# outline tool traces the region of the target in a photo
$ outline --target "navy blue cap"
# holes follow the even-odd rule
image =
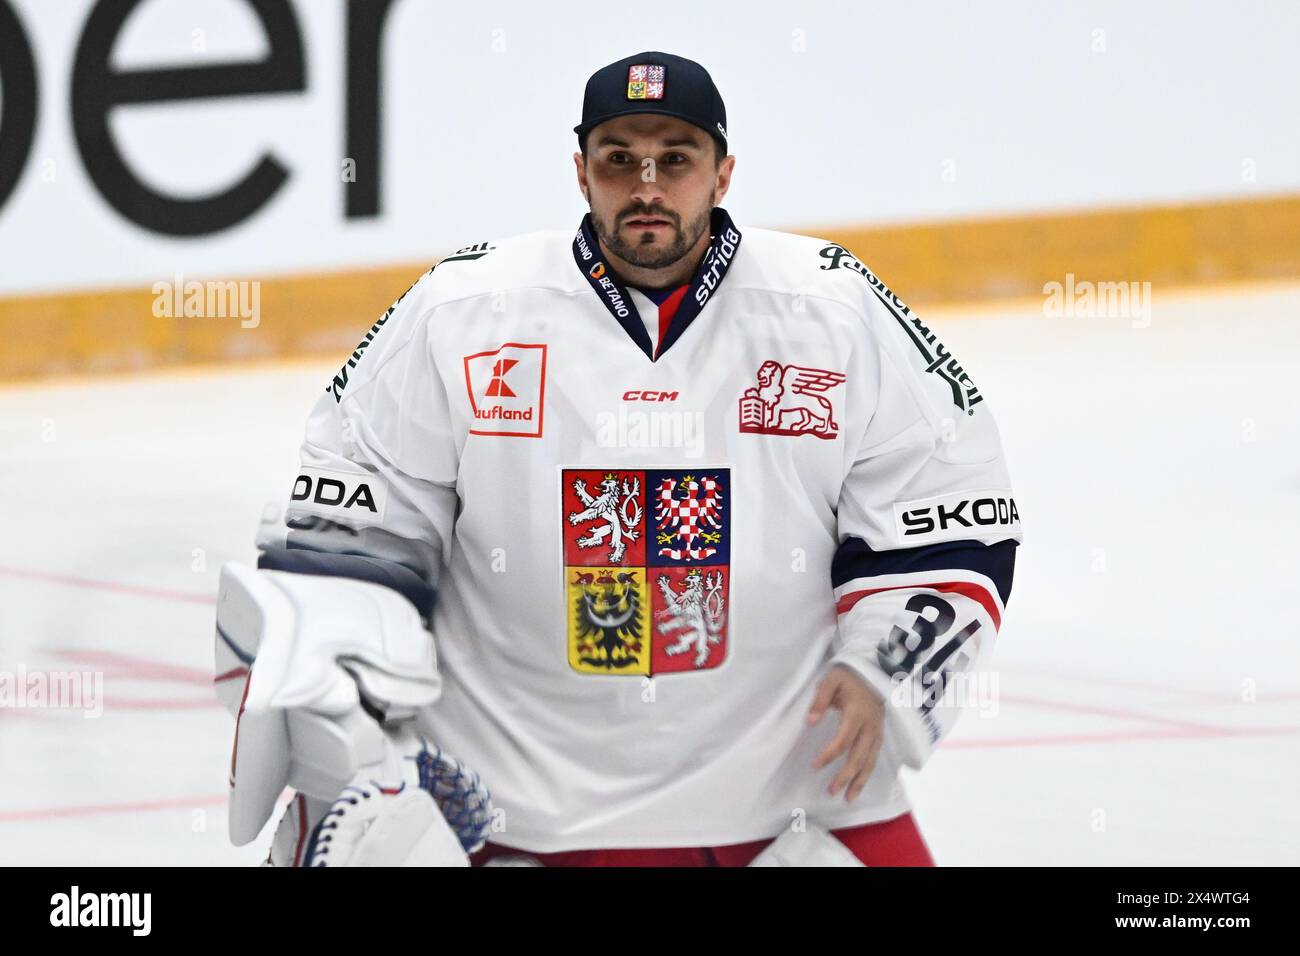
[[[707,131],[726,148],[727,140],[725,107],[720,94],[708,72],[699,63],[663,52],[644,52],[623,59],[600,69],[589,78],[585,90],[581,123],[573,129],[581,140],[593,127],[616,117],[635,114],[658,114],[678,118]]]

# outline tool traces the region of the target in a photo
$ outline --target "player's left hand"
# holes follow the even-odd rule
[[[869,779],[882,743],[885,719],[883,699],[857,674],[847,666],[836,664],[820,682],[807,717],[809,727],[819,723],[828,709],[836,709],[842,712],[836,734],[816,758],[811,768],[818,770],[846,753],[848,757],[828,788],[829,795],[834,796],[846,785],[845,801],[849,802],[855,799]]]

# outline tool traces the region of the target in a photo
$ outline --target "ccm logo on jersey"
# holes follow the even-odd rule
[[[290,510],[307,512],[325,517],[343,524],[376,523],[383,520],[388,491],[386,482],[377,475],[340,472],[305,467],[296,479],[291,496]]]
[[[638,401],[651,402],[671,402],[677,400],[679,393],[674,391],[640,390],[635,389],[624,392],[621,399],[626,402]]]
[[[899,538],[910,545],[966,538],[991,533],[1020,533],[1020,519],[1015,501],[1008,489],[992,491],[963,492],[893,504]]]
[[[507,343],[494,350],[464,356],[464,372],[473,422],[469,434],[489,436],[542,437],[544,392],[547,346],[542,344]]]

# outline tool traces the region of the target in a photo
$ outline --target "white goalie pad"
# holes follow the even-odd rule
[[[255,839],[287,785],[315,799],[330,801],[367,766],[381,767],[395,759],[382,727],[361,705],[361,696],[395,722],[436,701],[441,690],[432,640],[409,601],[391,589],[362,581],[261,570],[231,562],[222,568],[217,609],[216,662],[218,695],[237,718],[231,768],[230,837],[237,846]]]
[[[394,793],[373,782],[346,787],[324,816],[308,867],[468,867],[470,862],[461,841],[451,828],[430,795],[419,787],[405,787]]]
[[[295,794],[279,824],[265,865],[280,867],[469,866],[469,854],[484,846],[494,817],[490,794],[476,773],[459,760],[408,729],[385,729],[390,753],[400,757],[400,769],[387,762],[381,771],[390,775],[382,782],[368,776],[373,767],[367,768],[330,803]]]
[[[748,864],[752,867],[861,867],[865,866],[844,844],[822,826],[809,822],[802,831],[786,830],[761,852]]]

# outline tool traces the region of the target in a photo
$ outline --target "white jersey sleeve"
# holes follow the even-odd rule
[[[450,429],[446,395],[431,353],[427,318],[438,302],[434,270],[430,270],[378,319],[327,387],[309,416],[297,475],[281,526],[264,525],[258,543],[262,550],[259,567],[293,572],[362,578],[400,590],[427,618],[440,567],[446,562],[456,510],[457,445]]]
[[[886,286],[855,259],[851,267],[866,279],[860,380],[871,383],[874,394],[863,397],[873,412],[860,436],[844,482],[837,514],[839,545],[831,569],[840,623],[834,661],[854,667],[886,700],[890,737],[904,763],[919,769],[966,705],[988,689],[980,677],[1009,596],[1020,524],[996,425],[973,380],[932,331]]]

